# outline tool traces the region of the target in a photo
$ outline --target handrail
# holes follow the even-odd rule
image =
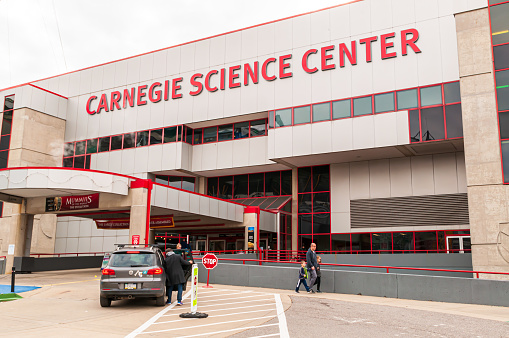
[[[29,255],[32,256],[37,256],[37,258],[40,258],[42,256],[55,256],[60,257],[63,255],[76,255],[76,257],[79,257],[80,255],[85,256],[92,256],[103,255],[107,252],[83,252],[75,253],[77,252],[73,253],[34,253]]]
[[[410,270],[425,271],[444,272],[465,273],[469,273],[475,274],[476,278],[479,279],[479,275],[482,274],[509,275],[509,272],[499,272],[477,271],[464,270],[444,269],[423,268],[405,267],[386,266],[364,265],[347,264],[325,263],[321,263],[321,265],[326,266],[351,267],[368,268],[372,268],[385,269],[387,274],[391,269],[400,270]],[[241,259],[225,258],[221,258],[221,261],[242,261],[245,266],[245,261],[250,262],[256,262],[261,265],[262,262],[269,263],[292,264],[300,264],[300,262],[292,261],[283,261],[252,259]]]

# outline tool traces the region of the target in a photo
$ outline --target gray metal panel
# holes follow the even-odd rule
[[[345,271],[334,271],[334,292],[339,293],[354,294],[383,297],[398,298],[397,287],[398,283],[396,274],[379,273],[369,272]]]
[[[433,195],[401,197],[350,200],[351,224],[351,228],[390,227],[427,226],[454,225],[469,225],[468,202],[467,194],[447,194],[443,195]]]

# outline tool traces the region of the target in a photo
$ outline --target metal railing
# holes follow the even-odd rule
[[[69,257],[90,256],[104,255],[107,252],[81,252],[79,253],[38,253],[30,254],[30,256],[34,256],[38,258],[45,257],[61,257],[65,256]]]
[[[325,263],[320,263],[321,266],[348,267],[364,268],[379,269],[385,270],[386,273],[390,273],[390,270],[406,270],[421,271],[442,272],[463,273],[474,274],[478,280],[480,274],[505,275],[509,276],[509,272],[500,272],[478,271],[466,270],[444,269],[425,268],[407,267],[384,266],[380,265],[363,265],[347,264]],[[262,265],[262,263],[268,263],[291,264],[300,264],[300,262],[292,261],[271,260],[259,259],[251,259],[221,258],[220,261],[242,261],[243,266],[248,262],[255,262],[259,264],[257,265]],[[202,258],[196,258],[199,260]]]

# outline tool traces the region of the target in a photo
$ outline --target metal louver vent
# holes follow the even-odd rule
[[[448,194],[446,195],[431,195],[388,198],[353,200],[350,202],[351,222],[351,228],[386,227],[434,226],[449,225],[469,225],[468,202],[467,194]]]

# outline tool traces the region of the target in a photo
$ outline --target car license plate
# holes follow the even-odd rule
[[[125,289],[136,289],[136,283],[126,283],[125,285]]]

